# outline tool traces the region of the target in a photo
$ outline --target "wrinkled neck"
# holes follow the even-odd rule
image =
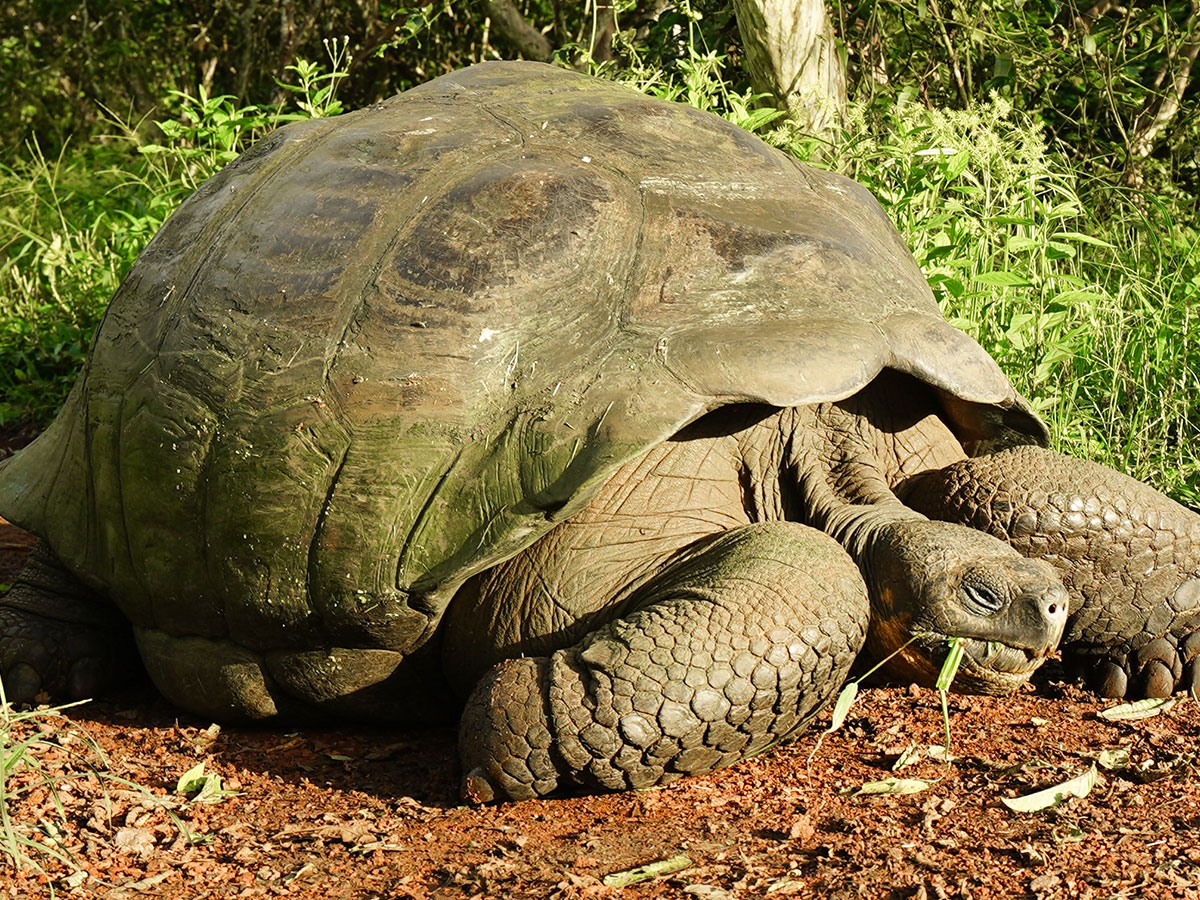
[[[772,410],[762,407],[751,409],[738,437],[743,469],[740,475],[746,509],[752,521],[790,520],[813,526],[835,537],[862,566],[872,533],[897,521],[924,521],[924,517],[904,505],[893,490],[914,476],[964,459],[964,451],[939,414],[940,406],[928,386],[907,375],[885,370],[858,394],[840,401]]]
[[[824,404],[791,410],[780,418],[786,484],[790,482],[795,513],[800,520],[836,538],[865,572],[874,536],[887,526],[902,521],[924,521],[925,517],[903,505],[890,486],[896,473],[895,434],[885,430],[851,404]]]
[[[873,504],[822,503],[814,499],[809,524],[825,532],[839,542],[865,573],[869,568],[869,563],[875,541],[885,528],[900,522],[925,521],[925,517],[904,506],[893,498],[893,502]]]

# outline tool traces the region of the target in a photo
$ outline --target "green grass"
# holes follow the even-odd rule
[[[1195,451],[1200,433],[1200,348],[1191,336],[1193,309],[1200,296],[1200,248],[1195,227],[1174,221],[1170,205],[1079,176],[1047,146],[1039,128],[998,98],[964,113],[901,106],[885,131],[845,148],[853,173],[875,191],[911,246],[950,321],[980,340],[1047,421],[1057,449],[1109,465],[1192,502],[1200,495],[1200,459]]]
[[[291,67],[296,85],[282,85],[295,108],[266,109],[236,105],[231,97],[171,93],[168,116],[147,128],[113,120],[113,136],[85,147],[69,147],[57,158],[47,159],[36,146],[28,146],[24,158],[0,169],[0,426],[20,422],[47,423],[64,399],[84,359],[93,333],[112,294],[146,243],[183,199],[266,131],[289,121],[341,113],[335,91],[348,61],[345,42],[327,41],[331,70],[303,60]]]
[[[53,862],[70,870],[80,870],[83,864],[68,848],[63,838],[71,828],[61,789],[68,781],[101,778],[108,763],[98,745],[62,713],[68,706],[17,712],[6,702],[0,688],[0,859],[7,858],[7,867],[40,876],[47,876],[46,865]],[[16,801],[36,792],[43,792],[48,798],[52,813],[36,823],[13,821],[11,812]],[[50,896],[54,897],[54,884],[47,881]]]
[[[78,823],[88,812],[113,820],[113,792],[132,792],[150,808],[160,810],[181,838],[190,843],[207,843],[212,837],[189,827],[181,811],[191,803],[213,803],[235,794],[223,788],[219,775],[203,773],[203,762],[180,778],[175,794],[165,796],[111,771],[109,761],[97,741],[79,724],[66,715],[66,711],[90,701],[19,711],[9,704],[0,685],[0,872],[11,869],[42,880],[50,898],[56,895],[55,884],[71,889],[88,881],[86,861],[79,853],[83,843]],[[211,741],[216,730],[214,725],[207,731]],[[189,800],[180,795],[196,794]]]
[[[21,420],[44,421],[57,408],[83,360],[91,332],[129,264],[157,223],[144,223],[141,236],[137,232],[136,211],[144,201],[126,186],[127,176],[109,163],[110,153],[75,152],[58,159],[47,159],[34,147],[24,161],[0,172],[0,424]]]

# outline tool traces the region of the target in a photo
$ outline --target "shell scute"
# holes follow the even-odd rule
[[[1036,436],[1038,424],[980,347],[945,324],[915,262],[869,192],[844,178],[806,168],[721,119],[582,75],[535,64],[495,63],[453,73],[368,110],[283,128],[209,181],[166,222],[114,297],[83,375],[58,419],[36,443],[0,468],[0,513],[36,531],[82,579],[113,596],[137,625],[208,638],[227,633],[248,647],[291,652],[326,644],[409,653],[424,643],[462,580],[517,552],[586,503],[612,471],[711,409],[736,401],[788,405],[848,397],[887,365],[910,371],[944,391],[947,413],[980,440],[1008,427]]]

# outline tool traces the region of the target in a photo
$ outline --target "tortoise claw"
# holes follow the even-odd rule
[[[1182,685],[1193,698],[1200,699],[1200,667],[1194,660],[1185,665]]]
[[[42,688],[42,677],[33,666],[26,662],[17,662],[9,668],[3,679],[3,683],[6,698],[9,702],[20,705],[30,705],[34,703]]]
[[[1088,680],[1093,690],[1102,697],[1118,699],[1124,698],[1128,685],[1128,676],[1122,663],[1111,659],[1102,659],[1090,670]]]
[[[1075,659],[1075,668],[1086,671],[1088,684],[1101,696],[1117,699],[1130,698],[1167,698],[1177,691],[1187,691],[1195,695],[1200,689],[1200,631],[1193,631],[1183,638],[1168,634],[1149,641],[1134,651],[1127,653],[1110,651],[1101,657],[1080,656]]]
[[[477,805],[493,802],[497,799],[497,789],[485,771],[481,767],[477,767],[463,777],[461,789],[461,796],[470,803]]]

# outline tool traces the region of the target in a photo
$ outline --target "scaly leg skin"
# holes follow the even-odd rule
[[[43,541],[32,552],[11,590],[0,599],[0,674],[7,699],[15,703],[31,704],[45,697],[54,700],[73,700],[95,696],[135,669],[137,656],[132,643],[129,625],[117,608],[85,587],[64,568]]]
[[[1061,646],[1067,666],[1080,668],[1094,689],[1106,697],[1165,697],[1177,690],[1200,690],[1200,517],[1139,481],[1099,465],[1034,447],[1022,447],[973,458],[915,478],[902,492],[907,504],[931,517],[966,524],[1004,539],[1025,556],[1046,559],[1057,568],[1071,596],[1070,616]]]
[[[533,798],[572,784],[611,790],[646,788],[729,765],[762,751],[805,725],[840,688],[865,635],[870,611],[865,587],[856,566],[836,542],[816,530],[788,522],[750,524],[727,532],[666,570],[639,596],[635,611],[592,632],[577,644],[546,657],[513,659],[499,663],[486,673],[468,700],[459,728],[466,798],[475,802]]]

